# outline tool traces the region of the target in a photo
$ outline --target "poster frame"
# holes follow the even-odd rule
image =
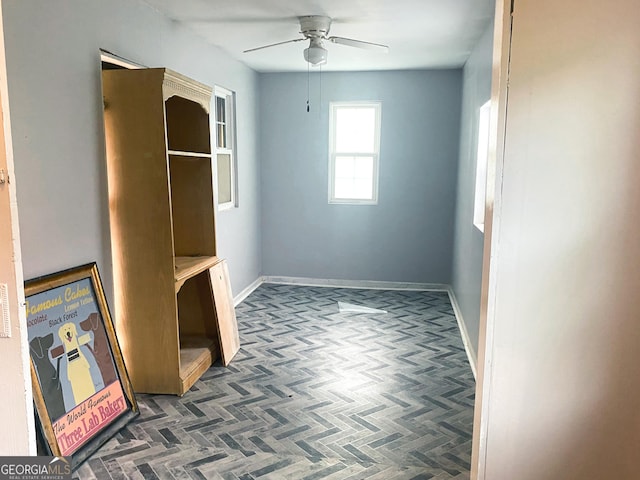
[[[73,312],[72,308],[84,301],[88,303],[95,301],[95,310],[85,321],[91,320],[87,332],[79,336],[77,331],[73,333],[78,342],[74,351],[63,343],[54,349],[50,343],[60,335],[58,323],[65,324],[74,323],[76,328],[81,318],[66,322],[67,316],[54,320],[44,352],[43,346],[34,349],[32,335],[28,332],[30,348],[30,366],[35,413],[38,430],[38,445],[45,455],[70,457],[72,470],[76,468],[127,424],[139,415],[139,409],[118,342],[96,263],[94,262],[25,281],[25,303],[27,322],[27,331],[38,322],[44,323],[39,329],[47,328],[47,311],[60,311],[60,306]],[[70,409],[64,408],[64,415],[53,419],[45,397],[50,390],[43,391],[36,363],[44,361],[43,353],[49,363],[46,368],[54,368],[60,390],[60,379],[61,357],[68,369],[69,362],[74,361],[73,356],[92,356],[96,366],[99,352],[100,364],[109,366],[109,386],[101,369],[103,388]],[[88,411],[94,419],[95,428],[87,428],[87,420],[91,427],[91,418],[82,418]],[[59,430],[61,426],[73,428],[63,437]],[[56,369],[52,357],[55,349],[59,352]],[[76,446],[68,446],[73,440],[72,433],[77,430]],[[94,347],[84,345],[79,340],[82,336],[87,344],[90,337]],[[28,301],[37,295],[37,303]],[[52,320],[48,319],[48,325],[52,326]],[[59,400],[56,406],[60,414]],[[90,365],[84,358],[85,366]],[[45,337],[37,337],[39,342]],[[56,435],[53,421],[58,431]],[[96,343],[99,337],[100,345]]]

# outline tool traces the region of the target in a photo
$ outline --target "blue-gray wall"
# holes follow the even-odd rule
[[[452,287],[456,298],[468,333],[473,357],[477,355],[479,324],[482,265],[484,235],[473,224],[473,218],[479,109],[490,98],[491,90],[492,51],[493,41],[493,25],[490,25],[480,39],[465,65],[463,72],[462,115],[456,213]]]
[[[262,182],[263,275],[334,279],[440,283],[450,283],[454,225],[456,180],[458,155],[462,72],[457,70],[337,73],[311,74],[311,113],[306,112],[308,78],[306,73],[260,74],[260,139]],[[382,102],[382,117],[378,205],[370,206],[328,204],[328,109],[329,101],[369,100]]]
[[[113,294],[107,195],[99,49],[104,49],[148,66],[165,66],[211,86],[217,84],[237,92],[238,145],[240,208],[219,213],[217,226],[219,255],[227,259],[234,293],[244,289],[261,275],[259,158],[257,148],[258,74],[142,2],[127,0],[31,0],[1,2],[4,21],[9,99],[24,275],[29,278],[93,261],[97,261],[109,300]]]

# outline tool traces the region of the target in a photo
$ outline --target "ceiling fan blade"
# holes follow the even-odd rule
[[[251,52],[276,46],[284,44],[291,43],[308,40],[309,39],[303,38],[297,38],[299,39],[295,39],[276,43],[262,46],[242,51],[245,53]]]
[[[380,44],[358,40],[351,39],[342,37],[332,36],[327,39],[333,43],[339,44],[365,49],[379,51],[387,53],[389,50],[389,46]]]

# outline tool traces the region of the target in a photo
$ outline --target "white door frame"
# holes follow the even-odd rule
[[[511,38],[512,12],[512,0],[496,0],[494,31],[489,151],[488,157],[483,262],[479,329],[477,374],[472,447],[471,480],[485,480],[487,431],[491,390],[493,330],[496,292],[496,280],[492,270],[492,259],[497,256],[500,245],[492,241],[494,231],[499,233],[501,214],[501,192],[504,161],[505,130],[507,113],[508,79]]]
[[[24,290],[15,178],[10,123],[2,9],[0,0],[0,253],[0,284],[7,285],[5,311],[0,306],[0,353],[2,360],[0,371],[0,390],[3,394],[3,406],[0,410],[0,424],[4,433],[0,437],[0,451],[4,455],[36,455],[36,440],[30,366],[30,360],[24,304]],[[3,315],[8,315],[8,324],[6,329],[5,324]]]

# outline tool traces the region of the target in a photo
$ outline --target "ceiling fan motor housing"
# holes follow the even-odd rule
[[[301,32],[306,38],[325,38],[329,32],[331,24],[331,18],[326,16],[311,15],[313,16],[305,16],[299,17]]]

